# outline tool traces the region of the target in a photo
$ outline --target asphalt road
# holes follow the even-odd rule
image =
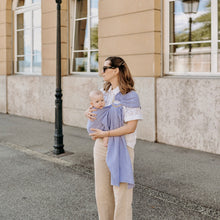
[[[89,137],[85,129],[69,126],[64,126],[64,143],[66,153],[57,157],[52,154],[54,131],[54,124],[37,120],[5,114],[0,114],[0,220],[89,220],[98,219],[96,208],[94,192],[93,159],[93,142]],[[135,182],[133,206],[133,220],[220,220],[220,155],[216,155],[184,148],[140,140],[137,140],[135,151]]]
[[[97,219],[97,215],[94,194],[94,189],[93,178],[82,172],[74,171],[70,167],[66,167],[58,164],[28,155],[25,153],[0,145],[0,210],[0,219],[3,220],[50,220],[70,220]]]
[[[42,158],[38,155],[31,155],[26,152],[21,152],[17,147],[0,145],[0,220],[78,220],[89,220],[98,219],[97,214],[94,193],[93,171],[83,166],[71,166],[57,162],[53,160]],[[137,184],[134,191],[134,199],[133,220],[140,220],[144,219],[149,220],[166,220],[179,219],[184,220],[219,219],[204,214],[206,207],[202,207],[194,203],[190,203],[165,193]]]

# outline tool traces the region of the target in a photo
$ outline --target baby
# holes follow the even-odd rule
[[[100,90],[94,90],[89,93],[90,103],[91,106],[97,109],[103,109],[101,108],[105,107],[105,103],[104,99],[103,94]],[[104,137],[103,139],[103,143],[106,148],[108,145],[108,137]],[[88,122],[87,129],[89,133],[91,133],[90,129],[91,127],[89,129],[88,127],[89,123],[90,123],[90,127],[91,126],[91,122],[89,122]],[[96,128],[101,129],[97,127],[92,127],[93,128]],[[97,118],[96,120],[98,120]]]

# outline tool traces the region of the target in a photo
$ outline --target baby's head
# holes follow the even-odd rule
[[[105,105],[104,96],[103,98],[103,93],[99,90],[94,90],[89,93],[90,103],[93,107],[100,109],[102,109]]]

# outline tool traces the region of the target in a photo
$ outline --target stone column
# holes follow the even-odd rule
[[[160,75],[160,52],[161,46],[160,7],[160,0],[141,0],[137,1],[129,0],[123,0],[119,1],[115,0],[100,0],[99,5],[99,42],[100,64],[102,64],[104,58],[111,55],[122,56],[127,62],[134,76],[151,76],[155,77]]]
[[[56,4],[55,0],[46,0],[48,1],[43,1],[41,2],[42,6],[42,74],[46,76],[55,76],[56,74],[56,33],[57,15]],[[61,67],[62,67],[61,71],[63,76],[68,74],[67,73],[68,68],[67,63],[67,49],[68,29],[68,19],[67,21],[68,15],[68,0],[62,0],[61,9]]]
[[[104,59],[109,56],[120,56],[125,59],[130,69],[133,76],[134,76],[136,88],[140,98],[144,116],[144,120],[139,125],[138,137],[145,140],[156,141],[156,99],[155,78],[160,76],[161,72],[161,9],[160,0],[140,0],[136,1],[132,0],[100,0],[99,5],[99,66],[102,67]]]
[[[2,0],[0,6],[0,58],[0,112],[5,113],[7,112],[7,91],[6,87],[7,81],[7,75],[12,74],[12,49],[13,45],[12,40],[12,17],[11,4],[11,0]]]

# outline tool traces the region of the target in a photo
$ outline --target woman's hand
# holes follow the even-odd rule
[[[84,113],[85,117],[86,117],[90,120],[93,121],[97,118],[96,117],[95,118],[96,114],[92,112],[97,110],[92,107],[94,106],[90,106]]]
[[[92,128],[89,130],[94,131],[93,133],[89,134],[91,137],[96,139],[97,138],[110,137],[117,136],[121,136],[129,134],[135,132],[137,126],[138,120],[131,120],[133,121],[129,121],[121,127],[111,130],[107,131],[103,131],[99,129]]]
[[[93,133],[89,134],[91,137],[97,139],[98,138],[102,138],[108,136],[106,135],[107,133],[106,132],[99,129],[92,128],[89,130],[94,131]]]

